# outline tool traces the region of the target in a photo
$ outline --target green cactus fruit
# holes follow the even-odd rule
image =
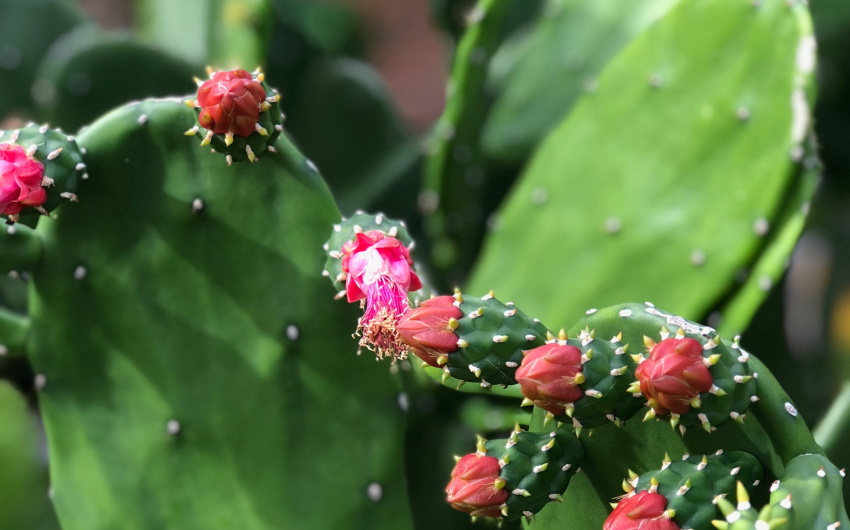
[[[571,333],[580,333],[586,329],[593,329],[599,337],[617,337],[628,346],[634,360],[639,363],[647,359],[656,343],[671,338],[697,340],[702,347],[702,357],[711,375],[711,385],[708,391],[700,392],[695,399],[689,399],[690,405],[685,413],[664,413],[674,427],[679,426],[680,430],[696,425],[711,433],[717,425],[731,418],[742,422],[751,403],[758,400],[756,386],[757,373],[748,366],[750,355],[739,346],[737,338],[731,342],[721,338],[712,328],[695,323],[661,310],[650,304],[625,304],[597,310],[593,309],[571,329]],[[638,395],[641,391],[640,381],[634,381],[627,391]],[[645,419],[653,419],[661,410],[650,409]],[[645,354],[636,353],[640,344],[646,348]]]
[[[685,455],[681,460],[671,461],[666,455],[660,469],[650,471],[639,476],[632,474],[629,480],[624,481],[623,487],[629,494],[642,491],[650,491],[662,494],[668,501],[667,508],[675,511],[673,519],[680,527],[698,529],[707,528],[710,523],[718,514],[714,501],[715,497],[730,495],[734,490],[737,481],[750,485],[756,485],[761,481],[763,470],[758,460],[749,453],[738,451],[725,452],[721,450],[714,454],[705,456]]]
[[[337,299],[345,296],[346,275],[343,271],[342,262],[342,249],[344,244],[354,240],[357,233],[369,232],[375,230],[383,232],[387,236],[396,237],[409,251],[414,249],[415,244],[404,222],[391,219],[380,213],[376,214],[369,214],[359,210],[353,215],[334,225],[330,238],[322,247],[328,255],[322,275],[331,279],[334,286],[337,290]]]
[[[77,144],[75,138],[60,131],[51,129],[46,125],[39,126],[33,124],[24,128],[10,131],[0,131],[0,143],[19,146],[25,150],[27,156],[43,166],[43,179],[41,184],[46,193],[45,201],[36,208],[26,208],[20,212],[9,216],[10,223],[21,219],[33,227],[37,222],[39,213],[51,212],[63,202],[75,202],[79,199],[76,194],[79,181],[88,177],[83,159],[83,151]]]
[[[242,70],[216,72],[209,68],[209,81],[196,80],[199,86],[198,93],[195,99],[186,100],[186,104],[195,110],[199,122],[184,133],[189,136],[196,135],[202,139],[201,146],[211,145],[214,151],[225,154],[228,165],[245,160],[255,162],[259,155],[267,151],[275,152],[274,142],[283,129],[283,117],[279,103],[280,97],[264,80],[264,74],[258,70],[252,73]]]
[[[552,339],[546,345],[527,351],[516,377],[526,397],[524,404],[534,404],[547,410],[546,422],[554,417],[563,422],[571,422],[579,434],[582,427],[594,428],[609,423],[622,425],[622,420],[633,416],[644,404],[626,391],[633,378],[635,363],[626,352],[628,346],[621,342],[619,335],[607,340],[597,336],[593,330],[585,329],[575,339],[568,339],[563,330],[557,339]],[[545,398],[547,391],[540,383],[551,382],[555,388],[563,388],[563,381],[557,372],[562,371],[553,363],[546,362],[546,357],[540,357],[540,353],[556,354],[565,347],[575,357],[580,371],[576,373],[563,373],[566,378],[572,377],[573,395],[560,397],[550,401]]]
[[[480,298],[466,296],[459,291],[455,293],[455,305],[462,311],[462,317],[451,324],[458,338],[458,349],[449,355],[443,367],[444,378],[452,377],[461,381],[477,382],[486,389],[495,384],[506,385],[516,384],[515,373],[523,360],[523,351],[545,344],[548,331],[537,319],[531,319],[510,302],[503,303],[494,297],[492,293]]]
[[[479,452],[498,458],[502,467],[500,475],[506,482],[504,489],[511,493],[500,510],[503,519],[512,520],[525,516],[531,517],[553,501],[559,501],[573,476],[578,472],[584,457],[584,451],[578,439],[566,431],[558,430],[548,433],[537,433],[527,432],[515,429],[508,439],[491,440],[479,445]]]

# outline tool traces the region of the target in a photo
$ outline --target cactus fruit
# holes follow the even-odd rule
[[[187,105],[196,110],[198,124],[186,131],[186,135],[197,135],[202,138],[201,146],[211,144],[214,150],[225,154],[228,164],[246,159],[255,163],[258,155],[268,150],[274,152],[274,143],[283,128],[279,101],[281,97],[264,83],[264,74],[258,71],[251,74],[244,70],[216,72],[209,69],[210,78],[204,82],[198,81],[199,87],[196,99],[186,101]]]
[[[360,346],[373,351],[378,358],[404,359],[407,355],[407,347],[399,335],[397,327],[399,320],[410,308],[407,292],[422,289],[421,281],[412,268],[413,262],[407,246],[392,234],[398,231],[391,227],[389,233],[379,229],[363,231],[363,227],[350,220],[346,224],[351,227],[354,237],[345,241],[340,248],[328,251],[330,259],[339,259],[340,272],[335,279],[345,282],[344,294],[349,302],[361,301],[361,306],[365,306],[364,315],[360,318],[356,334],[360,336]]]
[[[14,223],[31,211],[47,214],[65,200],[77,201],[76,191],[79,179],[86,179],[87,175],[82,153],[74,138],[44,126],[31,125],[22,129],[0,132],[0,165],[0,215],[8,215],[9,222]]]
[[[517,427],[507,439],[484,440],[479,438],[476,452],[459,460],[456,469],[472,455],[481,458],[494,457],[500,469],[497,480],[487,474],[489,484],[503,492],[498,495],[504,498],[499,506],[488,505],[487,512],[480,514],[500,519],[512,520],[532,516],[552,501],[559,500],[566,489],[573,475],[577,473],[585,454],[579,441],[569,433],[561,430],[544,433],[524,432]],[[491,462],[490,471],[496,471]]]
[[[739,451],[720,452],[706,456],[686,455],[680,460],[672,461],[666,456],[661,469],[653,470],[624,482],[624,489],[630,494],[635,492],[650,491],[663,495],[668,500],[667,509],[672,511],[672,518],[682,528],[706,528],[717,515],[717,510],[713,500],[720,495],[727,495],[733,492],[737,481],[755,485],[759,483],[762,477],[762,466],[755,457],[748,453]]]
[[[615,337],[609,341],[596,338],[595,331],[586,329],[573,339],[568,339],[563,331],[558,339],[553,339],[547,344],[527,352],[516,375],[527,403],[531,403],[548,411],[547,418],[556,417],[561,421],[570,421],[577,430],[583,427],[595,427],[612,422],[617,425],[634,414],[643,404],[627,392],[634,370],[634,361],[625,353],[627,346]],[[553,385],[567,392],[550,394],[550,385]]]
[[[485,389],[495,384],[510,385],[516,384],[515,373],[523,358],[523,350],[544,344],[548,331],[539,321],[529,318],[512,303],[501,303],[491,293],[480,298],[468,297],[457,291],[453,298],[452,304],[459,309],[462,316],[448,320],[448,325],[456,339],[456,349],[439,353],[434,360],[443,370],[444,378],[452,377],[461,381],[479,382]],[[422,314],[434,310],[426,306],[412,310],[405,324],[406,329],[412,327],[409,321],[419,319]],[[408,335],[409,345],[417,349],[417,341]],[[444,304],[448,302],[443,296],[437,304]]]
[[[675,514],[675,510],[667,510],[667,499],[661,494],[645,490],[627,497],[620,501],[602,526],[603,530],[680,530],[679,526],[671,518]]]

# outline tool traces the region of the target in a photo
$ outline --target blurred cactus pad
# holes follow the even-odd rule
[[[463,529],[497,522],[503,529],[826,530],[848,527],[843,467],[850,465],[850,374],[845,370],[850,288],[844,265],[849,228],[844,146],[850,121],[845,99],[850,8],[839,0],[677,0],[432,0],[404,5],[393,0],[126,0],[101,3],[69,0],[0,0],[0,262],[0,528],[14,530]],[[820,230],[820,244],[797,245],[807,228]]]

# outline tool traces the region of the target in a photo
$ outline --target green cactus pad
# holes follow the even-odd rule
[[[10,143],[29,149],[34,149],[32,156],[44,165],[44,176],[52,181],[52,185],[46,186],[47,200],[41,207],[49,213],[64,202],[76,202],[79,181],[88,177],[82,151],[74,138],[58,130],[51,129],[46,125],[30,125],[22,129],[6,131],[0,131],[0,143]],[[22,221],[29,225],[33,226],[37,223],[39,215],[33,208],[25,208],[20,215]]]
[[[532,515],[538,512],[551,502],[559,499],[566,489],[573,475],[578,472],[584,456],[584,452],[580,442],[572,434],[560,430],[549,433],[538,433],[514,431],[508,439],[491,440],[485,443],[487,456],[493,456],[500,459],[502,466],[500,477],[506,480],[505,489],[511,493],[502,508],[503,518],[509,520]]]
[[[580,310],[632,300],[651,300],[691,319],[707,313],[720,299],[733,293],[735,274],[758,262],[772,231],[783,229],[778,224],[789,192],[795,189],[803,164],[813,96],[814,42],[809,14],[803,2],[718,0],[709,2],[679,2],[614,57],[602,71],[595,91],[582,96],[568,116],[543,141],[497,214],[467,289],[476,290],[498,283],[501,294],[522,300],[526,310],[550,322],[567,321]],[[563,292],[552,294],[553,285],[563,285]],[[512,274],[505,274],[505,263],[512,263]]]
[[[262,85],[266,93],[266,100],[269,104],[268,108],[259,114],[258,126],[262,128],[265,134],[256,131],[245,137],[233,135],[230,145],[225,134],[214,134],[198,124],[185,131],[185,135],[194,135],[202,140],[201,145],[209,145],[214,151],[225,154],[228,165],[246,160],[253,162],[257,160],[260,155],[268,151],[275,152],[275,141],[283,130],[283,116],[280,104],[280,97],[264,80],[264,74],[256,70],[251,76]],[[201,108],[195,98],[186,100],[187,106],[194,107],[196,118],[200,115]],[[216,73],[210,70],[210,78]]]
[[[44,242],[43,257],[31,275],[29,308],[34,332],[28,335],[27,353],[39,380],[39,403],[47,433],[54,505],[64,530],[160,530],[164,528],[232,528],[262,530],[298,525],[304,528],[411,528],[403,474],[403,410],[399,407],[397,383],[380,364],[340,353],[351,347],[350,331],[342,323],[356,318],[354,308],[326,297],[327,284],[318,274],[324,260],[320,245],[339,213],[326,186],[298,152],[282,136],[261,163],[226,166],[219,155],[197,147],[196,139],[174,134],[194,116],[181,100],[158,100],[125,106],[101,118],[79,136],[91,178],[80,183],[81,201],[55,219],[44,218],[37,229]]]
[[[458,350],[448,355],[448,362],[443,368],[443,374],[462,381],[479,382],[485,389],[494,384],[509,385],[517,384],[514,375],[523,358],[523,351],[545,344],[548,331],[539,321],[529,318],[512,303],[502,303],[491,294],[480,298],[470,297],[457,292],[455,305],[462,311],[463,315],[458,321],[458,326],[455,331],[458,337]]]
[[[582,94],[593,90],[596,79],[605,64],[632,39],[668,10],[675,0],[655,0],[636,2],[587,2],[583,0],[549,0],[531,27],[513,37],[499,48],[490,64],[487,85],[495,88],[495,100],[483,128],[481,143],[487,157],[505,163],[521,165],[546,134],[559,123]]]
[[[689,321],[659,309],[649,303],[645,304],[625,304],[597,310],[589,310],[587,315],[571,328],[570,333],[577,334],[587,329],[594,329],[597,337],[621,337],[622,342],[629,345],[629,353],[635,355],[641,351],[646,337],[656,342],[669,337],[688,337],[698,340],[703,346],[705,359],[714,355],[715,363],[709,367],[716,388],[700,394],[701,406],[690,410],[679,417],[671,416],[672,423],[687,427],[700,427],[707,430],[731,418],[743,421],[746,412],[752,402],[757,400],[756,379],[758,375],[747,365],[750,355],[741,349],[737,342],[720,338],[712,328]]]
[[[737,481],[752,486],[756,485],[762,480],[762,466],[756,458],[748,453],[738,451],[724,452],[719,450],[716,454],[704,456],[686,455],[680,460],[672,461],[665,459],[660,470],[650,471],[631,481],[629,485],[637,491],[656,491],[666,497],[668,501],[667,509],[675,509],[674,521],[682,528],[704,529],[709,528],[710,522],[717,517],[718,511],[713,501],[716,497],[733,494]]]
[[[381,214],[370,214],[359,211],[353,215],[333,225],[331,236],[323,246],[327,257],[322,275],[331,279],[334,286],[338,291],[338,298],[344,296],[345,282],[345,274],[342,270],[341,261],[342,256],[341,251],[343,245],[347,242],[353,240],[358,232],[366,232],[377,230],[396,238],[410,250],[414,248],[414,243],[404,222],[391,219]]]

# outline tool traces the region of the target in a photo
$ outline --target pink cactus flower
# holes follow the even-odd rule
[[[0,145],[0,214],[9,215],[15,218],[24,207],[40,208],[47,198],[45,189],[42,187],[44,179],[44,165],[32,158],[24,148],[20,146],[6,143]]]
[[[670,519],[666,511],[667,499],[661,494],[648,491],[642,491],[634,495],[625,498],[619,503],[603,524],[603,530],[680,530],[680,526]]]
[[[353,240],[345,243],[342,248],[342,269],[346,274],[346,294],[349,302],[361,300],[366,309],[359,322],[358,333],[361,337],[360,345],[375,352],[379,359],[388,356],[394,359],[406,357],[407,348],[399,336],[397,326],[399,319],[410,309],[407,293],[421,288],[421,281],[412,269],[413,263],[408,250],[399,240],[378,230],[358,233]]]
[[[499,476],[501,468],[497,458],[476,453],[465,455],[458,461],[451,474],[451,479],[446,488],[447,500],[456,509],[477,516],[501,518],[500,508],[506,501],[510,493],[504,489],[506,481]]]
[[[440,367],[439,358],[457,350],[458,337],[450,326],[450,320],[459,319],[463,316],[461,309],[454,305],[455,299],[451,296],[439,296],[420,303],[419,307],[411,310],[402,316],[397,327],[401,339],[415,355],[430,365],[436,367]]]
[[[196,96],[201,108],[198,120],[200,125],[216,134],[225,134],[229,132],[238,136],[246,137],[255,132],[261,107],[266,98],[266,91],[245,69],[215,73],[212,78],[201,85]]]
[[[703,348],[699,341],[691,338],[678,339],[670,337],[656,344],[650,353],[650,357],[642,362],[637,368],[635,374],[640,382],[640,390],[648,400],[649,406],[659,415],[670,413],[684,414],[690,410],[692,400],[702,393],[712,388],[713,378],[702,357]]]
[[[579,385],[583,380],[581,372],[582,368],[582,351],[573,345],[563,345],[553,342],[535,348],[526,352],[521,365],[517,370],[515,376],[523,394],[537,406],[557,415],[564,414],[566,406],[579,400],[585,395]]]

